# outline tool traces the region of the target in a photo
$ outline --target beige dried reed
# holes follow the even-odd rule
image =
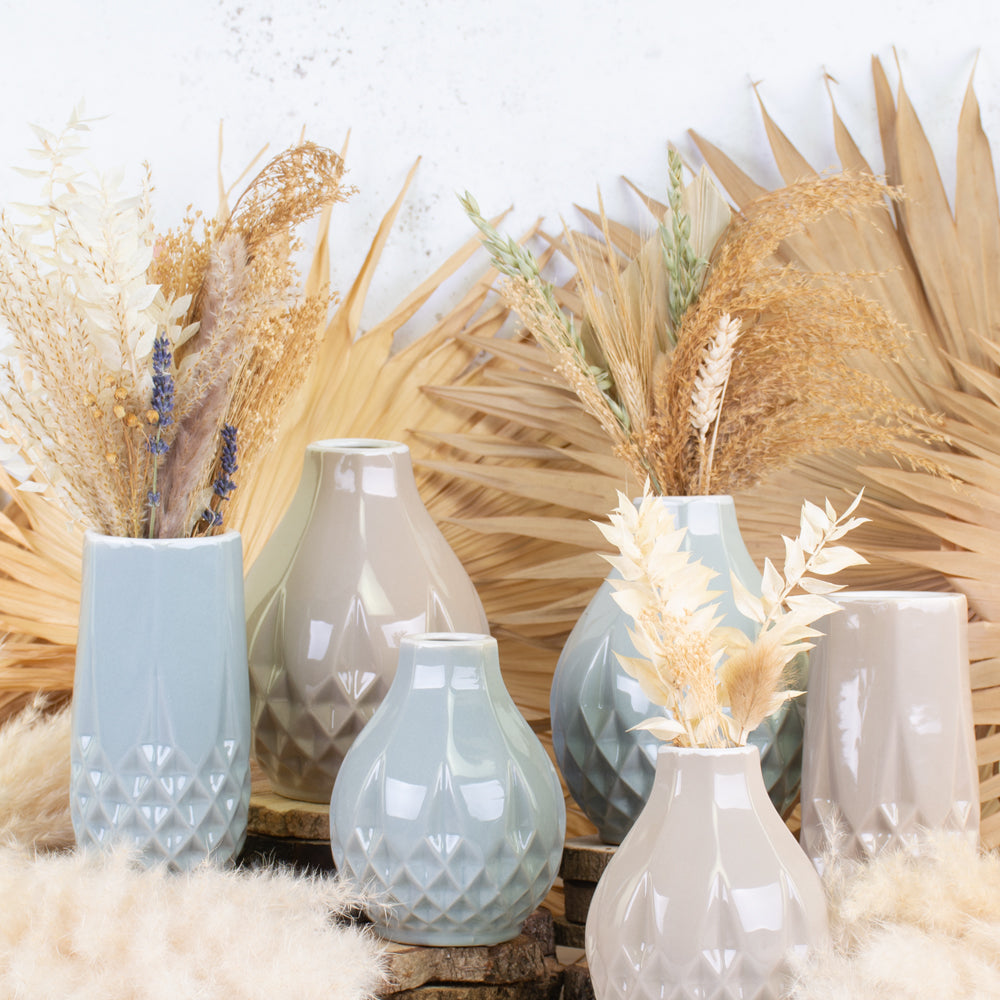
[[[790,265],[778,266],[772,257],[782,241],[830,213],[847,213],[878,205],[893,192],[871,175],[842,174],[796,183],[755,201],[732,226],[712,263],[701,295],[684,316],[676,350],[658,373],[654,387],[650,434],[643,450],[661,488],[668,494],[685,495],[697,492],[733,493],[747,488],[802,455],[819,454],[841,447],[902,455],[900,439],[919,439],[915,429],[929,420],[915,406],[896,397],[888,383],[855,363],[863,353],[885,362],[897,356],[906,342],[906,330],[882,305],[854,290],[855,274],[807,274]],[[740,342],[730,371],[725,404],[719,412],[712,465],[699,477],[700,445],[686,418],[701,366],[713,349],[713,333],[724,313],[742,318]]]

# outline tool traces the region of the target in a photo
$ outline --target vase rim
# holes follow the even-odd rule
[[[315,441],[308,443],[306,450],[315,453],[374,454],[409,454],[409,447],[401,442],[385,439],[359,438],[335,438]]]
[[[432,632],[428,633],[416,633],[403,636],[400,640],[400,645],[414,646],[419,645],[449,645],[495,643],[495,639],[487,633],[457,632]]]
[[[833,602],[852,602],[862,604],[884,602],[888,603],[925,601],[932,602],[939,602],[943,600],[954,602],[965,599],[965,595],[954,592],[933,591],[881,590],[844,590],[828,595]]]
[[[242,540],[239,532],[234,529],[228,529],[218,534],[189,537],[151,538],[107,534],[89,527],[84,533],[84,540],[92,544],[99,543],[110,547],[133,548],[139,546],[154,548],[175,548],[179,549],[194,548],[223,542],[233,538]]]
[[[753,753],[759,755],[759,748],[754,744],[750,743],[727,747],[681,747],[666,743],[658,748],[657,756],[671,753],[685,756],[716,757],[725,757],[737,753],[746,754]]]
[[[695,501],[717,503],[733,503],[733,494],[703,494],[685,495],[663,494],[653,494],[653,499],[677,502],[686,501]],[[639,504],[643,499],[640,495],[639,497],[633,497],[633,503]]]

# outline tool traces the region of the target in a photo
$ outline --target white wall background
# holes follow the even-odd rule
[[[350,128],[349,176],[360,192],[336,211],[334,281],[343,288],[356,271],[375,228],[417,155],[423,162],[373,289],[364,321],[375,321],[472,234],[454,196],[468,187],[488,212],[514,205],[509,227],[517,232],[538,215],[571,217],[574,202],[592,206],[599,185],[614,216],[641,218],[637,203],[619,178],[623,173],[652,194],[663,196],[668,141],[698,162],[685,130],[695,128],[765,180],[773,177],[751,81],[783,128],[819,168],[835,166],[824,70],[840,81],[833,88],[839,109],[866,153],[880,164],[869,57],[879,54],[895,80],[897,58],[904,81],[939,155],[951,167],[959,105],[973,67],[988,134],[1000,137],[1000,5],[996,0],[757,0],[618,0],[489,0],[0,0],[0,203],[24,194],[24,182],[10,167],[25,163],[29,121],[57,129],[81,97],[90,113],[110,116],[94,128],[93,156],[102,168],[151,162],[157,187],[157,223],[163,229],[179,221],[189,202],[211,213],[216,205],[217,124],[225,122],[224,174],[233,180],[264,142],[275,152],[305,133],[313,140],[339,149]]]

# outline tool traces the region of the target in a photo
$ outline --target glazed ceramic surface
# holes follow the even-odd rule
[[[565,835],[565,802],[554,766],[509,696],[501,676],[495,640],[487,636],[434,634],[401,639],[398,672],[385,700],[347,754],[336,780],[331,803],[331,845],[338,872],[359,882],[380,904],[368,908],[379,934],[400,942],[436,945],[489,945],[515,937],[529,914],[544,900],[557,874]]]
[[[652,788],[658,740],[649,732],[632,730],[642,720],[663,712],[643,695],[638,683],[622,669],[615,654],[637,655],[628,633],[633,622],[613,600],[612,575],[603,584],[572,631],[558,661],[553,680],[550,703],[556,759],[573,798],[607,843],[620,843],[643,806]],[[711,587],[721,592],[718,601],[724,624],[752,634],[754,625],[736,609],[730,581],[731,571],[750,591],[760,593],[761,578],[742,540],[731,496],[661,498],[679,527],[686,527],[685,549],[718,574]],[[792,805],[798,792],[802,741],[802,707],[792,700],[751,735],[751,741],[761,749],[765,782],[776,807],[783,813]],[[804,683],[804,676],[791,678],[792,687]],[[805,659],[798,661],[798,671],[804,675]]]
[[[915,846],[924,830],[951,830],[978,837],[979,793],[969,671],[966,600],[963,594],[844,591],[831,597],[843,610],[823,620],[824,637],[816,641],[809,682],[802,790],[802,844],[818,866],[830,848],[847,857],[868,857],[890,846]]]
[[[186,870],[208,858],[222,863],[237,855],[245,838],[250,789],[250,717],[246,651],[241,538],[237,533],[198,539],[152,540],[102,536],[88,531],[84,541],[82,593],[73,703],[71,758],[71,813],[78,846],[107,848],[122,842],[136,846],[148,862],[164,861]]]
[[[308,445],[301,481],[292,504],[248,576],[247,597],[255,753],[274,790],[292,798],[328,803],[336,774],[350,745],[385,696],[395,671],[399,642],[403,635],[431,631],[487,631],[487,620],[470,579],[421,502],[413,476],[408,448],[396,442],[364,440],[329,440]]]
[[[758,750],[753,746],[721,750],[660,748],[651,797],[598,883],[589,911],[586,929],[587,957],[596,1000],[775,1000],[782,995],[786,957],[823,944],[827,935],[826,902],[818,876],[769,801],[761,776]]]

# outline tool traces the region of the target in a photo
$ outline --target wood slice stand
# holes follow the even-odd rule
[[[528,918],[518,938],[493,946],[469,947],[428,947],[389,943],[387,953],[390,984],[380,995],[393,1000],[558,1000],[563,987],[564,970],[556,958],[556,932],[551,914],[541,908]],[[271,792],[265,778],[254,770],[247,840],[239,862],[244,865],[286,864],[304,873],[334,872],[329,839],[329,812],[328,805],[291,800]]]
[[[329,805],[322,803],[313,803],[289,799],[272,792],[266,778],[253,765],[252,770],[251,797],[249,809],[247,839],[240,860],[242,864],[258,865],[266,863],[284,864],[303,872],[332,872],[334,868],[329,839]]]
[[[560,870],[564,888],[565,916],[556,920],[555,931],[557,945],[583,950],[587,916],[597,883],[616,851],[615,846],[602,843],[596,835],[568,839],[564,848]],[[564,975],[564,1000],[595,1000],[585,956],[566,967]]]

